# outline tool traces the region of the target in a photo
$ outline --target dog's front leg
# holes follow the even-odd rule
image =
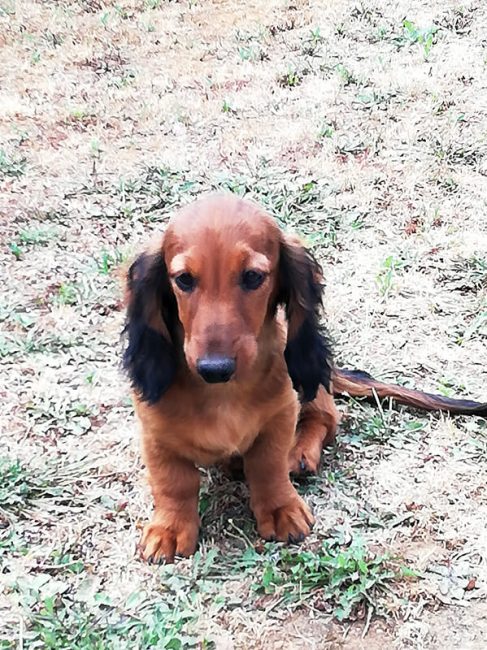
[[[258,531],[266,539],[275,539],[279,541],[293,542],[302,541],[309,533],[314,520],[309,508],[296,491],[289,478],[288,457],[294,441],[297,415],[295,409],[289,408],[282,412],[266,425],[244,457],[245,474],[250,488],[251,507],[256,518]]]
[[[194,553],[197,545],[199,528],[198,502],[200,478],[197,468],[190,462],[162,448],[150,438],[144,437],[143,444],[144,455],[153,496],[155,508],[152,520],[144,528],[141,543],[142,556],[150,562],[173,562],[175,554],[187,557]]]

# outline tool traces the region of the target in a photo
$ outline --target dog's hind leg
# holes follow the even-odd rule
[[[326,392],[324,388],[320,387],[316,398],[312,401],[302,404],[296,432],[296,441],[289,457],[289,469],[292,474],[317,473],[319,466],[323,446],[333,443],[340,419],[340,415],[335,404],[333,396]]]

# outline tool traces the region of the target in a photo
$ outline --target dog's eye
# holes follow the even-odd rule
[[[196,281],[194,277],[189,273],[182,273],[175,278],[175,282],[179,289],[185,292],[191,292],[196,285]]]
[[[265,274],[257,271],[250,270],[243,272],[241,279],[241,285],[244,290],[255,290],[261,286],[265,278]]]

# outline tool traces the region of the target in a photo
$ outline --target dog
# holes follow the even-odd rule
[[[300,542],[309,534],[314,521],[312,513],[291,482],[290,473],[317,472],[323,446],[333,442],[340,419],[333,395],[392,397],[404,405],[487,416],[487,405],[465,400],[453,400],[376,381],[365,373],[335,368],[329,341],[320,320],[322,299],[321,269],[311,254],[297,239],[281,232],[277,224],[258,204],[229,194],[206,196],[181,209],[170,221],[164,235],[134,261],[127,278],[124,366],[133,386],[135,410],[141,424],[142,450],[155,505],[152,521],[145,526],[141,541],[142,557],[151,562],[173,561],[175,556],[191,556],[196,550],[199,532],[198,500],[200,467],[241,457],[259,535],[268,540]]]

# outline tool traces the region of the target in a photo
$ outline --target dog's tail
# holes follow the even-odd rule
[[[487,404],[469,400],[453,399],[416,390],[404,388],[395,384],[384,383],[376,380],[367,373],[362,371],[342,369],[334,369],[332,378],[334,395],[348,395],[352,397],[376,397],[383,398],[390,397],[402,404],[429,411],[445,411],[456,414],[475,415],[487,418]]]

